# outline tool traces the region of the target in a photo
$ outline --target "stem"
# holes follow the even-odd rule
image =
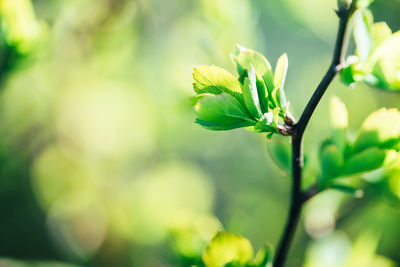
[[[340,19],[338,32],[332,60],[331,64],[322,80],[317,87],[311,98],[307,104],[297,124],[294,125],[294,132],[292,136],[292,178],[293,180],[291,194],[291,200],[289,213],[287,223],[281,239],[273,266],[276,267],[282,267],[284,264],[298,223],[303,203],[303,195],[301,191],[301,182],[303,162],[302,145],[303,136],[306,128],[317,106],[333,79],[341,68],[345,52],[347,48],[347,41],[345,44],[345,35],[349,19],[355,10],[356,6],[357,0],[354,0],[350,6],[346,9],[339,10],[337,13]]]

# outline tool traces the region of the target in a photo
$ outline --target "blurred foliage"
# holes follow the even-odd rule
[[[328,63],[336,28],[335,1],[286,1],[207,0],[195,1],[173,0],[68,0],[0,0],[1,19],[0,72],[2,76],[0,108],[0,266],[182,266],[201,265],[201,254],[217,231],[225,229],[248,237],[256,249],[267,242],[276,245],[286,217],[290,179],[276,167],[267,150],[270,143],[264,137],[242,130],[230,133],[205,131],[193,123],[194,117],[188,98],[193,93],[190,84],[193,65],[207,65],[232,66],[228,71],[235,72],[228,53],[237,43],[259,50],[274,62],[285,51],[292,62],[284,85],[295,116],[302,109]],[[371,173],[362,199],[354,199],[341,193],[328,191],[309,203],[304,211],[304,224],[298,231],[288,266],[299,266],[305,260],[307,266],[326,266],[335,256],[331,266],[365,266],[363,262],[384,262],[381,266],[397,266],[400,262],[398,249],[400,213],[398,202],[400,195],[400,177],[395,170],[386,170],[384,179],[374,180]],[[371,89],[362,85],[350,91],[337,81],[330,90],[347,104],[349,117],[348,135],[355,138],[358,127],[370,113],[380,107],[399,108],[399,96]],[[304,186],[314,182],[319,173],[318,146],[329,136],[328,101],[324,99],[311,123],[306,137],[307,171]],[[400,28],[398,0],[374,1],[371,8],[377,21],[386,20],[394,33]],[[287,153],[283,151],[280,165],[287,165]]]

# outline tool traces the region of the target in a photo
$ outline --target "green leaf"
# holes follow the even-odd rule
[[[350,85],[354,84],[356,81],[354,77],[353,71],[353,67],[350,65],[344,68],[340,71],[340,75],[341,79],[344,84],[349,86]]]
[[[250,261],[253,256],[253,249],[251,243],[245,238],[241,237],[241,236],[226,232],[219,232],[212,240],[210,245],[206,249],[202,257],[203,261],[207,267],[222,267],[229,263],[237,263],[243,265]]]
[[[383,166],[387,157],[389,152],[386,150],[375,147],[370,148],[366,149],[359,153],[353,156],[348,160],[347,160],[343,169],[342,175],[352,175],[371,171],[379,168]]]
[[[271,97],[272,95],[272,101],[270,101],[270,107],[273,108],[280,107],[278,108],[284,112],[288,111],[287,110],[286,105],[286,97],[284,91],[281,90],[281,88],[277,87],[272,91]]]
[[[277,62],[274,75],[274,83],[275,87],[277,87],[281,88],[281,91],[284,87],[284,85],[288,67],[288,60],[286,52],[285,54],[281,55]]]
[[[229,72],[222,68],[215,66],[210,66],[202,65],[204,66],[194,67],[193,78],[195,82],[193,85],[194,91],[198,94],[208,93],[213,94],[219,94],[225,92],[230,94],[233,92],[240,92],[240,84],[236,78]]]
[[[251,63],[254,67],[255,71],[258,75],[262,76],[267,72],[272,72],[272,68],[269,62],[263,55],[256,51],[249,49],[243,47],[238,45],[238,47],[237,45],[238,50],[234,59],[239,67],[240,67],[239,74],[238,72],[239,76],[243,70],[248,70],[250,67]]]
[[[352,151],[354,153],[370,147],[391,148],[395,146],[399,143],[400,139],[400,112],[396,109],[393,108],[391,109],[382,108],[370,114],[363,123],[354,144]]]
[[[251,115],[256,118],[260,118],[262,115],[262,113],[258,94],[256,76],[255,71],[252,65],[250,63],[250,67],[248,71],[248,78],[245,79],[244,84],[241,88],[242,90],[243,95],[245,104]]]
[[[277,96],[275,95],[277,105],[285,112],[286,112],[287,108],[286,93],[285,95],[284,87],[288,66],[288,60],[286,52],[285,54],[281,55],[277,62],[276,68],[275,69],[274,80],[274,84],[275,88],[274,91],[276,91],[278,95]]]
[[[249,49],[243,47],[238,45],[236,54],[232,56],[233,59],[236,63],[239,76],[246,70],[250,69],[250,64],[254,65],[255,72],[259,77],[263,77],[264,81],[266,84],[267,89],[272,91],[273,87],[273,77],[272,68],[268,60],[261,54],[256,51]]]
[[[259,123],[258,121],[254,127],[254,129],[258,132],[266,132],[277,133],[277,127],[278,113],[278,109],[276,109],[264,114],[263,114],[262,118],[261,116]]]
[[[389,27],[386,22],[378,22],[373,24],[370,31],[372,35],[373,44],[372,51],[374,51],[380,44],[386,40],[391,37],[392,33],[391,29]]]
[[[195,112],[197,116],[196,122],[206,128],[213,130],[227,130],[242,127],[253,126],[256,122],[249,118],[243,106],[234,98],[230,94],[222,93],[218,95],[208,94],[201,94],[195,98]]]
[[[342,167],[344,163],[343,154],[337,147],[337,146],[333,144],[328,140],[323,143],[320,150],[321,170],[322,171],[321,175],[320,184],[323,189],[327,185],[329,180],[340,176]]]
[[[256,76],[256,80],[257,80],[256,84],[257,84],[258,97],[260,102],[260,106],[262,111],[262,113],[264,113],[268,112],[269,109],[268,104],[268,96],[267,92],[266,87],[263,81],[259,79],[260,78]]]
[[[400,90],[400,31],[398,31],[381,43],[376,49],[371,56],[370,64],[373,66],[372,74],[379,80],[387,81],[385,83],[381,83],[381,87],[384,89],[393,90]]]
[[[366,8],[375,0],[358,0],[357,3],[357,7],[360,8]],[[351,1],[355,1],[357,0],[353,0]]]
[[[371,26],[373,22],[372,16],[369,10],[365,9],[362,9],[355,12],[353,16],[354,22],[354,37],[356,45],[356,54],[360,59],[361,63],[367,61],[371,51],[372,45]]]
[[[264,245],[258,251],[253,261],[252,262],[253,265],[257,267],[267,267],[268,265],[272,260],[272,249],[270,246]]]

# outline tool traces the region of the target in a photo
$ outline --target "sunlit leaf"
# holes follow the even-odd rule
[[[370,31],[372,35],[373,45],[372,49],[370,50],[374,51],[381,43],[389,38],[392,34],[392,32],[386,22],[377,22],[372,25]]]
[[[243,86],[242,87],[241,86],[245,104],[251,115],[256,118],[261,118],[262,114],[259,97],[257,88],[257,84],[255,71],[252,65],[250,63],[250,67],[248,71],[248,78],[246,78]]]
[[[255,121],[251,120],[248,116],[244,108],[236,99],[226,93],[222,93],[218,95],[208,94],[202,94],[196,97],[195,98],[195,112],[197,116],[196,122],[208,129],[215,130],[225,130],[254,125]]]
[[[373,68],[372,75],[376,76],[377,79],[386,81],[387,85],[383,84],[383,89],[394,90],[400,90],[400,31],[398,31],[384,41],[379,45],[371,56],[371,63],[374,67]]]
[[[357,3],[357,7],[360,8],[366,8],[375,0],[358,0]],[[351,1],[355,1],[357,0],[353,0]]]
[[[239,76],[246,70],[250,69],[250,64],[254,65],[255,72],[257,76],[262,77],[266,85],[268,91],[272,90],[274,86],[273,83],[273,77],[272,68],[268,60],[261,54],[256,51],[249,49],[243,47],[238,45],[237,53],[232,56],[237,65],[237,69]]]
[[[239,266],[245,264],[251,260],[253,256],[253,249],[251,243],[245,238],[241,237],[241,236],[226,232],[219,232],[212,240],[210,245],[208,246],[203,254],[202,258],[204,262],[207,267],[223,267],[229,263],[239,264]]]
[[[286,52],[285,54],[281,55],[277,62],[277,63],[274,74],[274,83],[275,87],[279,87],[279,88],[283,89],[284,87],[285,80],[288,67],[288,60]]]
[[[393,108],[391,109],[382,108],[370,114],[363,123],[354,144],[353,149],[353,153],[360,151],[369,147],[391,148],[400,142],[400,112],[396,109]]]
[[[365,62],[368,58],[370,54],[372,46],[371,26],[373,22],[372,16],[369,10],[359,10],[353,15],[354,19],[354,37],[356,44],[356,48],[357,54],[361,61],[361,62]]]
[[[195,82],[193,85],[194,91],[199,94],[205,93],[218,94],[225,92],[229,93],[231,91],[236,92],[240,92],[240,85],[237,79],[230,73],[224,69],[216,66],[212,66],[202,65],[204,66],[195,67],[193,73],[193,78]]]
[[[45,23],[37,19],[34,8],[30,0],[12,0],[10,1],[0,1],[0,12],[1,24],[0,26],[4,32],[6,42],[11,46],[15,46],[20,54],[24,54],[33,50],[45,36],[47,33],[47,28]]]

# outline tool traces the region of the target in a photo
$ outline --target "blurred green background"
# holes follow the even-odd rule
[[[0,266],[190,266],[198,263],[203,249],[217,230],[224,229],[248,237],[256,249],[266,243],[276,246],[286,219],[289,197],[290,179],[275,164],[268,152],[271,143],[262,135],[240,130],[225,132],[210,132],[195,124],[193,111],[188,98],[193,95],[191,74],[194,65],[215,64],[233,72],[234,68],[229,56],[237,44],[262,51],[272,63],[284,52],[288,53],[290,63],[286,89],[294,116],[298,116],[329,64],[337,27],[335,12],[336,0],[281,0],[31,0],[0,0],[1,19],[0,170]],[[400,179],[366,185],[364,199],[354,199],[335,192],[323,193],[306,205],[287,266],[324,266],[375,267],[398,266],[400,262]],[[317,147],[329,134],[327,119],[329,95],[338,95],[346,104],[349,110],[351,127],[355,132],[367,114],[382,106],[399,108],[400,95],[379,91],[363,85],[348,90],[337,78],[318,108],[306,134],[305,148],[310,166],[305,183],[311,182],[317,170]],[[386,20],[394,32],[400,29],[400,0],[376,0],[371,7],[377,21]]]

